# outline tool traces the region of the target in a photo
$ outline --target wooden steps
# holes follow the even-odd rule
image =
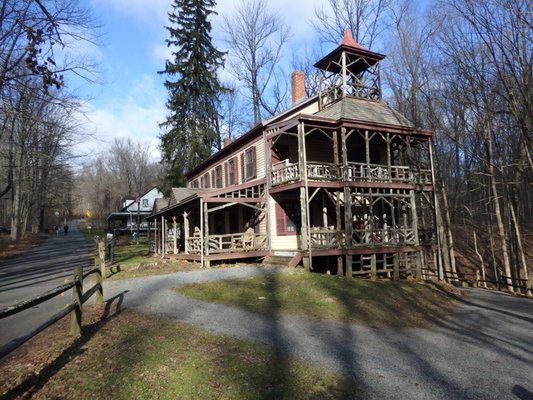
[[[288,267],[292,268],[296,267],[302,258],[302,253],[297,252],[296,254],[292,255],[269,255],[264,258],[262,263],[265,265],[271,266]]]

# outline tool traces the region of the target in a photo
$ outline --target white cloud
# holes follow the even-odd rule
[[[167,18],[167,13],[171,10],[171,0],[92,0],[93,7],[99,9],[109,9],[118,14],[133,17],[145,23],[156,24],[160,26],[162,22],[166,22]]]
[[[105,105],[97,107],[88,106],[86,110],[86,130],[92,133],[91,137],[80,146],[79,153],[95,155],[104,152],[115,138],[130,138],[136,141],[149,143],[151,156],[154,161],[160,160],[160,153],[158,149],[159,141],[157,137],[159,132],[158,124],[164,120],[166,111],[165,104],[165,93],[154,79],[148,75],[144,75],[132,85],[131,92],[108,99]]]

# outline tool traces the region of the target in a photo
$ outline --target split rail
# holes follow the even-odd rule
[[[4,357],[16,349],[36,335],[64,317],[70,314],[70,333],[75,336],[81,335],[82,329],[82,305],[94,295],[96,294],[96,301],[99,305],[104,303],[103,288],[103,268],[94,268],[84,274],[82,265],[74,268],[73,280],[34,297],[0,310],[0,320],[24,311],[43,303],[72,289],[72,302],[67,305],[64,309],[54,315],[44,323],[32,329],[22,336],[15,339],[0,347],[0,359]],[[83,280],[91,275],[96,275],[96,284],[83,294]]]

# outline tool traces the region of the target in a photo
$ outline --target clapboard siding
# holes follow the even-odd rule
[[[271,240],[272,250],[298,250],[298,235],[277,235],[276,218],[276,202],[274,198],[270,197],[270,201],[269,212],[270,218],[269,225],[270,223]]]

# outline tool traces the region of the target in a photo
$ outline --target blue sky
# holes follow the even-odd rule
[[[100,78],[104,83],[100,85],[83,83],[80,87],[70,87],[87,100],[85,107],[86,120],[84,129],[93,136],[80,146],[80,151],[90,155],[100,154],[115,137],[129,137],[149,143],[153,160],[159,160],[159,153],[157,149],[159,129],[158,123],[164,121],[166,113],[165,104],[167,94],[163,86],[164,77],[158,75],[157,71],[164,68],[165,59],[171,56],[165,44],[167,33],[163,26],[168,24],[167,13],[170,9],[172,0],[82,0],[92,11],[104,33],[102,40],[103,46],[85,49],[95,58],[101,71]],[[292,34],[291,41],[286,49],[288,62],[290,62],[290,52],[294,48],[317,45],[317,40],[309,22],[315,7],[322,4],[322,0],[270,0],[271,9],[276,11],[291,26]],[[226,50],[220,27],[223,15],[230,15],[240,0],[219,0],[216,10],[220,15],[213,19],[213,41],[219,49]]]

